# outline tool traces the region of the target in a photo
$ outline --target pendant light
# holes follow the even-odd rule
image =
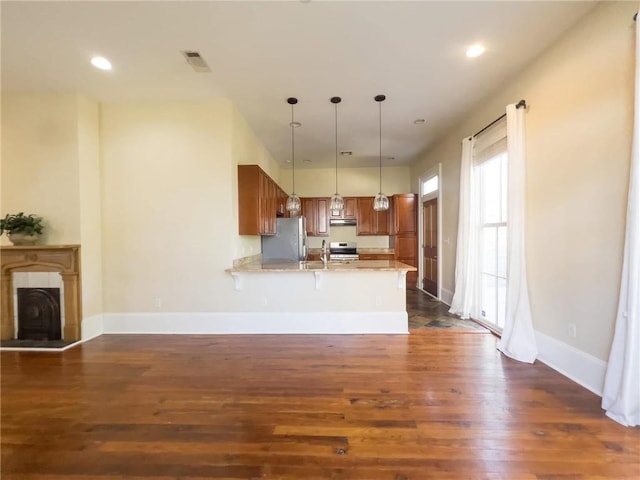
[[[291,129],[291,145],[292,179],[292,193],[288,196],[286,204],[286,210],[291,213],[289,215],[297,216],[301,209],[301,203],[300,199],[295,192],[295,161],[294,138],[294,128],[299,127],[300,123],[294,121],[294,105],[298,103],[297,98],[291,97],[286,100],[291,106],[291,121],[290,125]]]
[[[382,192],[382,149],[381,145],[382,133],[381,123],[382,125],[381,116],[381,103],[386,99],[385,95],[378,95],[373,98],[378,103],[379,107],[379,192],[374,199],[374,203],[373,207],[375,211],[383,211],[389,209],[389,200],[387,196]]]
[[[344,209],[344,200],[342,196],[338,193],[338,125],[337,104],[341,102],[341,97],[333,97],[329,100],[334,104],[335,116],[335,181],[336,187],[335,194],[331,197],[330,206],[330,210],[335,210],[339,211]]]

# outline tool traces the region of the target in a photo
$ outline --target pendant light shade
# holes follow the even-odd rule
[[[389,199],[382,191],[382,149],[381,145],[382,133],[381,107],[381,103],[387,98],[383,95],[378,95],[373,99],[378,102],[379,108],[379,193],[375,196],[374,203],[373,207],[375,211],[383,211],[389,209]]]
[[[291,131],[291,151],[292,173],[292,193],[288,196],[286,204],[286,210],[291,214],[289,215],[297,216],[301,209],[301,203],[300,199],[295,192],[295,163],[294,132],[294,128],[300,126],[300,124],[294,121],[294,105],[298,103],[297,98],[291,97],[286,100],[291,106],[291,121],[290,125]]]
[[[338,193],[338,125],[337,104],[341,102],[341,97],[333,97],[329,100],[334,104],[335,118],[335,181],[336,185],[335,194],[331,197],[330,206],[330,210],[343,210],[344,206],[344,200],[342,196]]]

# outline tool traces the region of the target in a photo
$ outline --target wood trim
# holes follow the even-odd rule
[[[69,341],[76,341],[81,339],[81,288],[80,245],[61,245],[59,246],[8,246],[0,248],[0,273],[2,284],[0,291],[0,338],[4,340],[16,338],[14,324],[13,285],[12,273],[17,272],[57,272],[61,274],[64,287],[64,298],[65,326],[62,339]]]

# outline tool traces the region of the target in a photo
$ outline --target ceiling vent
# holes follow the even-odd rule
[[[196,72],[211,72],[211,70],[207,63],[197,51],[186,50],[181,52],[186,60],[192,67]]]

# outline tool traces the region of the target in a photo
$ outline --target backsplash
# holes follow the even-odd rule
[[[389,248],[389,236],[356,236],[356,226],[330,226],[330,237],[308,237],[308,248],[321,248],[323,238],[326,242],[349,241],[356,242],[359,249],[360,248]]]

